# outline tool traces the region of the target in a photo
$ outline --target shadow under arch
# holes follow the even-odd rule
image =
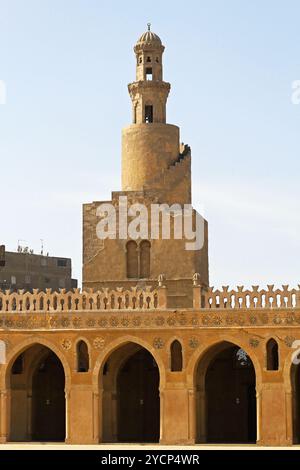
[[[98,391],[100,369],[104,367],[106,361],[111,354],[120,347],[129,343],[134,343],[146,349],[154,358],[157,364],[159,369],[160,379],[160,389],[163,390],[165,386],[166,380],[166,375],[165,366],[162,359],[154,347],[153,347],[147,342],[137,337],[129,335],[125,335],[111,342],[104,348],[99,356],[96,361],[93,371],[93,389],[96,394]]]
[[[188,365],[188,378],[190,386],[194,391],[195,398],[192,412],[195,416],[194,425],[195,442],[237,443],[242,442],[256,442],[258,428],[257,421],[257,405],[256,401],[258,385],[259,376],[257,381],[256,367],[258,362],[257,358],[253,359],[241,342],[234,339],[224,337],[209,344],[194,353]]]
[[[71,382],[71,370],[68,361],[63,353],[56,344],[41,337],[36,337],[25,340],[13,348],[7,355],[6,361],[6,365],[1,372],[0,377],[0,386],[2,390],[5,390],[9,384],[9,376],[12,365],[17,357],[24,351],[32,346],[37,345],[41,345],[46,347],[52,351],[59,359],[63,365],[65,377],[65,388],[66,392],[70,390]]]
[[[65,357],[56,345],[39,337],[24,341],[11,350],[7,358],[7,364],[1,375],[2,390],[6,390],[5,415],[5,422],[6,426],[3,433],[9,441],[64,441],[67,437],[67,406],[66,399],[68,395],[66,391],[70,385],[70,369]],[[17,362],[19,362],[18,368],[14,369]],[[17,361],[21,356],[22,361]]]
[[[195,376],[197,369],[198,364],[206,354],[210,350],[215,347],[224,342],[231,343],[243,349],[247,354],[250,358],[253,364],[255,370],[256,378],[256,385],[257,393],[259,393],[261,388],[262,380],[262,369],[259,360],[253,351],[250,351],[249,344],[242,340],[229,335],[218,335],[218,338],[213,338],[210,343],[205,343],[204,345],[200,345],[194,352],[190,358],[187,364],[186,370],[187,376],[187,384],[189,389],[193,389],[195,382]]]
[[[101,354],[96,362],[93,375],[93,385],[95,394],[99,391],[99,418],[95,420],[98,424],[98,441],[103,442],[158,442],[160,438],[160,391],[165,381],[165,374],[163,362],[154,349],[148,343],[133,336],[127,336],[118,339],[109,344]]]

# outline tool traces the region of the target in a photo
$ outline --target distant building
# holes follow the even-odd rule
[[[19,289],[23,289],[27,291],[32,291],[32,289],[38,289],[43,290],[48,289],[57,290],[61,288],[68,290],[77,287],[77,280],[72,279],[72,268],[71,259],[67,258],[55,257],[39,254],[35,254],[27,249],[16,252],[10,252],[5,250],[5,245],[0,245],[0,290],[5,290],[9,289],[15,291]]]

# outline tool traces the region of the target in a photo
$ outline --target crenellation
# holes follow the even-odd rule
[[[209,287],[204,294],[205,301],[204,306],[206,308],[217,308],[234,309],[245,308],[249,309],[266,308],[294,308],[300,306],[299,297],[299,289],[294,288],[290,289],[288,285],[283,285],[281,289],[274,289],[274,285],[268,285],[266,289],[259,290],[259,286],[252,286],[252,290],[245,290],[243,286],[236,286],[238,288],[229,290],[229,286],[223,286],[221,290],[214,290],[214,287]]]
[[[5,291],[0,291],[0,312],[25,312],[29,313],[51,311],[69,312],[82,310],[91,311],[134,309],[167,308],[167,300],[168,296],[176,295],[176,288],[168,289],[168,281],[165,276],[159,276],[157,288],[147,285],[141,287],[137,285],[125,290],[123,286],[112,288],[104,287],[98,290],[89,287],[83,291],[79,288],[69,291],[65,289],[40,291],[35,288],[32,293],[21,290],[17,292]],[[281,289],[274,289],[274,285],[270,285],[265,289],[261,289],[257,286],[253,286],[252,290],[244,289],[244,286],[239,286],[235,289],[231,289],[227,286],[223,286],[221,290],[213,287],[206,287],[201,285],[199,274],[194,274],[193,279],[193,297],[198,299],[191,310],[213,310],[217,311],[226,310],[247,310],[256,311],[260,309],[269,309],[292,310],[300,307],[300,288],[291,288],[287,285],[283,285]]]

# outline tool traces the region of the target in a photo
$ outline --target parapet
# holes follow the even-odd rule
[[[281,289],[274,289],[274,285],[268,285],[266,289],[259,289],[259,286],[252,286],[251,290],[244,290],[244,286],[237,286],[237,289],[229,289],[229,286],[223,286],[221,290],[218,289],[214,290],[214,287],[204,288],[196,284],[198,280],[194,279],[194,307],[206,309],[262,309],[269,309],[280,308],[280,309],[300,307],[300,285],[298,289],[292,288],[290,289],[288,285],[283,285]]]

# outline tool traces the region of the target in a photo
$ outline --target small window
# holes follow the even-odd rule
[[[41,257],[41,266],[47,266],[47,259],[43,257],[42,259]]]
[[[148,68],[146,68],[146,80],[152,80],[153,76],[152,75],[152,68],[150,67]]]
[[[142,57],[139,58],[139,62],[141,65],[142,61]]]
[[[126,248],[126,254],[127,274],[127,278],[138,278],[138,257],[137,244],[135,241],[131,240],[127,243]]]
[[[267,370],[278,370],[279,366],[278,348],[278,344],[277,343],[274,339],[270,339],[267,344]]]
[[[58,259],[57,262],[57,266],[60,267],[66,267],[67,265],[67,259]]]
[[[12,374],[15,375],[19,375],[23,373],[24,365],[24,357],[21,353],[15,361],[12,367]]]
[[[145,123],[152,123],[153,121],[153,106],[151,105],[146,105],[145,108]]]
[[[149,55],[147,58],[147,63],[151,63],[151,58]]]
[[[160,58],[156,57],[156,63],[159,63],[159,59]]]
[[[11,276],[11,283],[12,285],[16,285],[17,282],[16,277],[17,276]]]
[[[140,278],[149,278],[150,276],[150,250],[151,246],[149,241],[145,240],[141,242],[140,247]]]
[[[176,340],[172,342],[171,347],[171,371],[177,372],[182,371],[183,362],[182,355],[182,348],[181,343],[177,340]]]
[[[80,372],[88,372],[89,370],[89,355],[88,348],[87,344],[83,341],[79,341],[77,345],[77,371]]]
[[[25,275],[25,284],[27,284],[27,285],[31,283],[31,276],[29,275]]]

